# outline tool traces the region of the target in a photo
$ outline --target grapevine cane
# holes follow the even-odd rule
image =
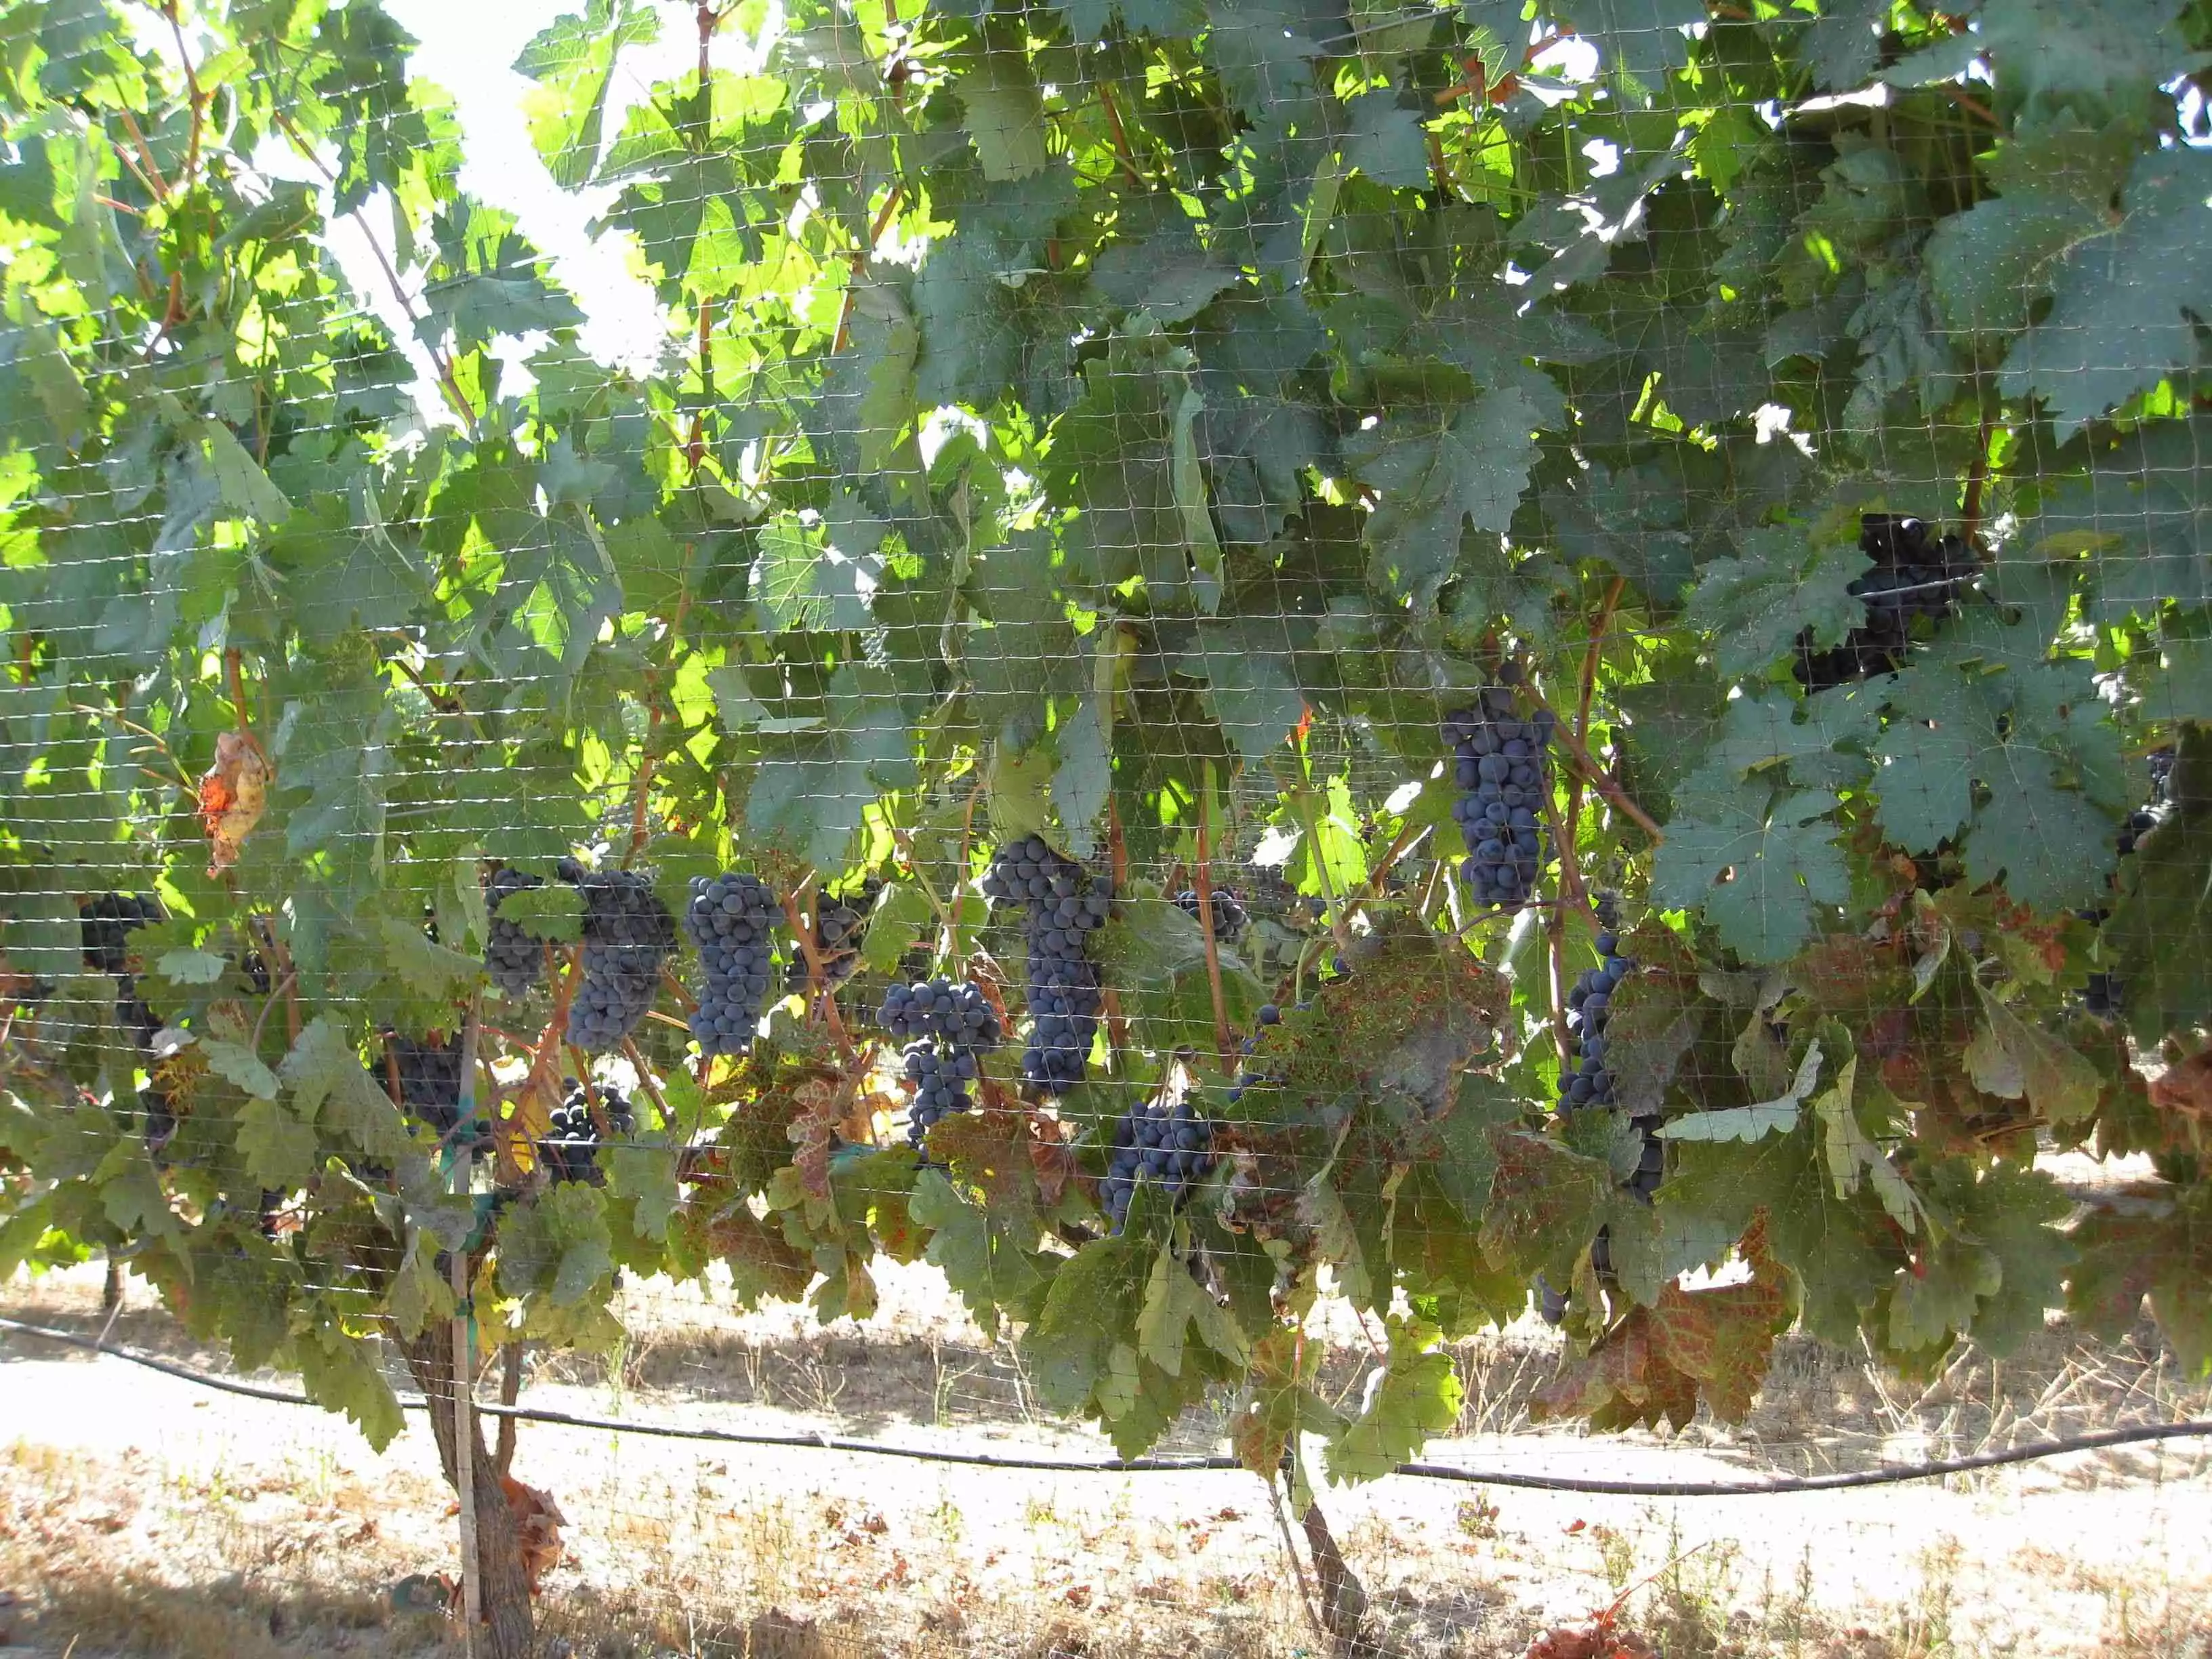
[[[469,1270],[465,1247],[449,1252],[451,1286],[456,1301],[453,1326],[453,1356],[452,1382],[457,1487],[462,1565],[461,1577],[466,1652],[476,1653],[477,1626],[482,1617],[481,1580],[474,1488],[473,1366],[471,1340],[473,1315],[469,1301]],[[451,1167],[453,1194],[465,1200],[472,1185],[474,1137],[468,1127],[476,1110],[476,1060],[478,1044],[481,991],[472,995],[463,1032],[458,1117],[460,1128],[454,1138]]]

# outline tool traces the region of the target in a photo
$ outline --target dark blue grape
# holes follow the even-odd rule
[[[1160,1102],[1142,1103],[1116,1121],[1107,1175],[1102,1185],[1102,1197],[1115,1234],[1121,1231],[1139,1181],[1152,1180],[1165,1188],[1171,1205],[1179,1208],[1213,1168],[1214,1126],[1195,1111],[1188,1098],[1170,1107]]]
[[[1504,687],[1492,687],[1480,693],[1475,704],[1446,716],[1442,732],[1455,751],[1455,778],[1463,793],[1452,808],[1468,856],[1462,865],[1461,877],[1478,906],[1516,909],[1533,894],[1540,870],[1544,846],[1537,827],[1536,809],[1549,794],[1549,776],[1544,753],[1551,737],[1551,718],[1547,710],[1524,719],[1516,714],[1513,693]]]
[[[635,1118],[633,1108],[617,1087],[599,1082],[587,1085],[571,1079],[563,1103],[550,1114],[547,1135],[538,1143],[540,1156],[550,1179],[556,1182],[580,1182],[602,1185],[605,1176],[596,1163],[602,1136],[592,1109],[594,1097],[613,1133],[625,1137],[635,1132]]]
[[[1062,1094],[1083,1079],[1103,1006],[1102,991],[1085,951],[1085,939],[1110,915],[1111,888],[1032,835],[1001,848],[982,882],[983,891],[994,900],[1027,906],[1024,925],[1031,1030],[1023,1061],[1024,1082],[1045,1094]],[[1216,921],[1224,915],[1216,893]]]
[[[774,979],[773,953],[775,937],[785,920],[780,898],[763,881],[749,872],[727,872],[715,877],[693,878],[683,925],[700,957],[705,974],[689,1024],[703,1055],[745,1052],[757,1030],[760,1013]]]
[[[580,981],[572,999],[565,1035],[567,1041],[588,1053],[616,1047],[634,1030],[658,998],[662,965],[677,945],[677,925],[643,875],[623,870],[587,872],[573,866],[571,878],[584,900]]]
[[[543,886],[542,877],[503,866],[495,871],[487,887],[486,902],[490,914],[484,956],[485,967],[495,986],[508,998],[521,998],[544,982],[545,961],[543,945],[518,923],[501,917],[497,913],[504,901],[516,892]]]

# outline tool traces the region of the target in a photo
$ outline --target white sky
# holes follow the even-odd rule
[[[550,259],[556,279],[574,296],[588,320],[579,334],[583,349],[601,360],[643,371],[657,359],[668,334],[648,282],[637,274],[635,239],[617,230],[594,241],[586,227],[616,193],[605,188],[566,192],[551,180],[529,138],[522,106],[533,84],[510,67],[530,39],[559,15],[582,10],[581,0],[384,0],[386,11],[419,42],[410,70],[451,94],[463,134],[462,189],[516,216],[523,232]],[[662,19],[659,42],[625,49],[617,63],[603,124],[605,140],[618,134],[628,107],[646,99],[654,83],[679,76],[696,63],[697,42],[692,7],[669,0],[646,0]],[[402,314],[358,225],[339,219],[329,224],[329,246],[358,295],[393,334],[424,377],[417,394],[427,414],[440,409],[427,355],[414,343],[412,324]],[[255,159],[267,172],[312,180],[302,164],[272,144]],[[737,70],[750,44],[725,32],[714,45],[718,65]],[[388,207],[380,196],[363,212],[387,254],[392,250]],[[507,350],[509,392],[520,382],[513,368],[520,354]],[[415,275],[401,273],[411,295],[420,289]]]

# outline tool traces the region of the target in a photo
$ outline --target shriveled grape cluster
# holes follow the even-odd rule
[[[585,871],[568,861],[561,873],[577,887],[584,901],[580,977],[570,1005],[566,1040],[588,1053],[617,1046],[641,1020],[658,996],[662,964],[677,946],[677,925],[643,875],[625,870]]]
[[[939,978],[925,982],[890,987],[877,1018],[880,1027],[905,1047],[903,1073],[916,1090],[908,1113],[908,1140],[918,1151],[925,1146],[927,1134],[945,1116],[969,1110],[969,1085],[978,1074],[981,1057],[996,1049],[1004,1037],[1000,1020],[977,986]]]
[[[1115,1233],[1121,1232],[1139,1180],[1148,1179],[1162,1186],[1172,1204],[1178,1206],[1213,1168],[1213,1127],[1186,1097],[1170,1107],[1163,1102],[1143,1102],[1116,1121],[1108,1174],[1103,1184],[1103,1201]]]
[[[773,979],[772,951],[776,932],[785,922],[781,901],[765,882],[750,872],[727,872],[714,878],[695,878],[683,924],[701,958],[704,976],[689,1024],[704,1055],[744,1053],[757,1031],[760,1012]]]
[[[587,1182],[595,1186],[604,1184],[605,1174],[598,1166],[598,1154],[602,1140],[591,1106],[595,1098],[613,1134],[628,1137],[635,1128],[635,1114],[619,1088],[605,1083],[585,1084],[571,1079],[562,1103],[550,1114],[548,1133],[538,1143],[540,1156],[550,1179],[556,1182]]]
[[[1540,818],[1552,787],[1546,756],[1554,726],[1547,709],[1522,719],[1510,689],[1493,686],[1480,693],[1476,704],[1445,717],[1442,735],[1455,752],[1455,783],[1462,793],[1452,809],[1468,854],[1461,873],[1476,904],[1514,910],[1532,896],[1545,852]]]
[[[1911,645],[1915,621],[1937,623],[1956,613],[1958,602],[1980,569],[1978,559],[1961,538],[1954,534],[1936,538],[1923,521],[1905,515],[1871,514],[1862,516],[1859,550],[1875,561],[1875,568],[1852,581],[1846,591],[1865,602],[1868,620],[1833,648],[1816,648],[1808,632],[1798,641],[1795,674],[1810,692],[1897,671]]]
[[[542,877],[503,866],[493,872],[485,892],[489,917],[484,955],[485,968],[495,986],[507,997],[520,999],[544,982],[545,958],[543,943],[518,923],[498,915],[502,902],[515,893],[544,885]]]
[[[1219,945],[1234,945],[1243,933],[1249,918],[1237,892],[1217,886],[1210,888],[1214,936]],[[1173,902],[1195,920],[1200,917],[1200,900],[1196,890],[1185,890],[1176,894]]]
[[[1023,1064],[1024,1083],[1048,1094],[1063,1094],[1083,1079],[1103,1004],[1097,972],[1085,954],[1085,937],[1106,921],[1113,903],[1111,887],[1046,844],[1040,837],[1030,835],[1001,849],[982,883],[983,892],[994,901],[1024,904],[1029,1009],[1033,1024]]]

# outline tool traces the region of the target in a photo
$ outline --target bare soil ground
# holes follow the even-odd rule
[[[1065,1474],[955,1468],[816,1449],[755,1449],[525,1425],[516,1474],[553,1494],[570,1523],[540,1612],[550,1653],[613,1658],[732,1652],[764,1658],[1285,1659],[1328,1650],[1313,1632],[1266,1488],[1243,1474]],[[1665,1656],[1869,1659],[1980,1655],[2212,1657],[2212,1446],[2185,1440],[1905,1486],[1834,1494],[1661,1501],[1566,1496],[1394,1478],[1322,1499],[1370,1596],[1378,1650],[1412,1656],[1518,1656],[1541,1631],[1620,1601],[1620,1624]],[[338,1653],[383,1659],[448,1650],[453,1630],[412,1577],[452,1571],[454,1512],[420,1419],[380,1456],[342,1421],[307,1408],[244,1401],[56,1344],[0,1334],[0,1640],[43,1656],[262,1659]],[[1557,1363],[1558,1339],[1533,1322],[1460,1346],[1468,1407],[1433,1461],[1491,1468],[1694,1479],[1838,1468],[1978,1449],[2074,1430],[2212,1413],[2212,1391],[2182,1376],[2149,1326],[2115,1346],[2088,1342],[2061,1324],[2002,1364],[1967,1352],[1932,1387],[1912,1389],[1807,1343],[1787,1342],[1752,1420],[1672,1437],[1589,1437],[1529,1424],[1527,1401]],[[821,1331],[801,1310],[744,1316],[690,1289],[632,1287],[633,1345],[613,1360],[533,1363],[526,1403],[656,1421],[832,1431],[896,1441],[1099,1456],[1102,1443],[1035,1414],[1014,1356],[941,1301],[933,1275],[890,1271],[878,1320]],[[103,1325],[97,1270],[0,1286],[0,1313],[93,1334]],[[222,1369],[134,1287],[111,1340]],[[1370,1357],[1355,1321],[1341,1319],[1332,1385],[1356,1394]],[[1194,1413],[1176,1441],[1203,1446],[1218,1425]]]

